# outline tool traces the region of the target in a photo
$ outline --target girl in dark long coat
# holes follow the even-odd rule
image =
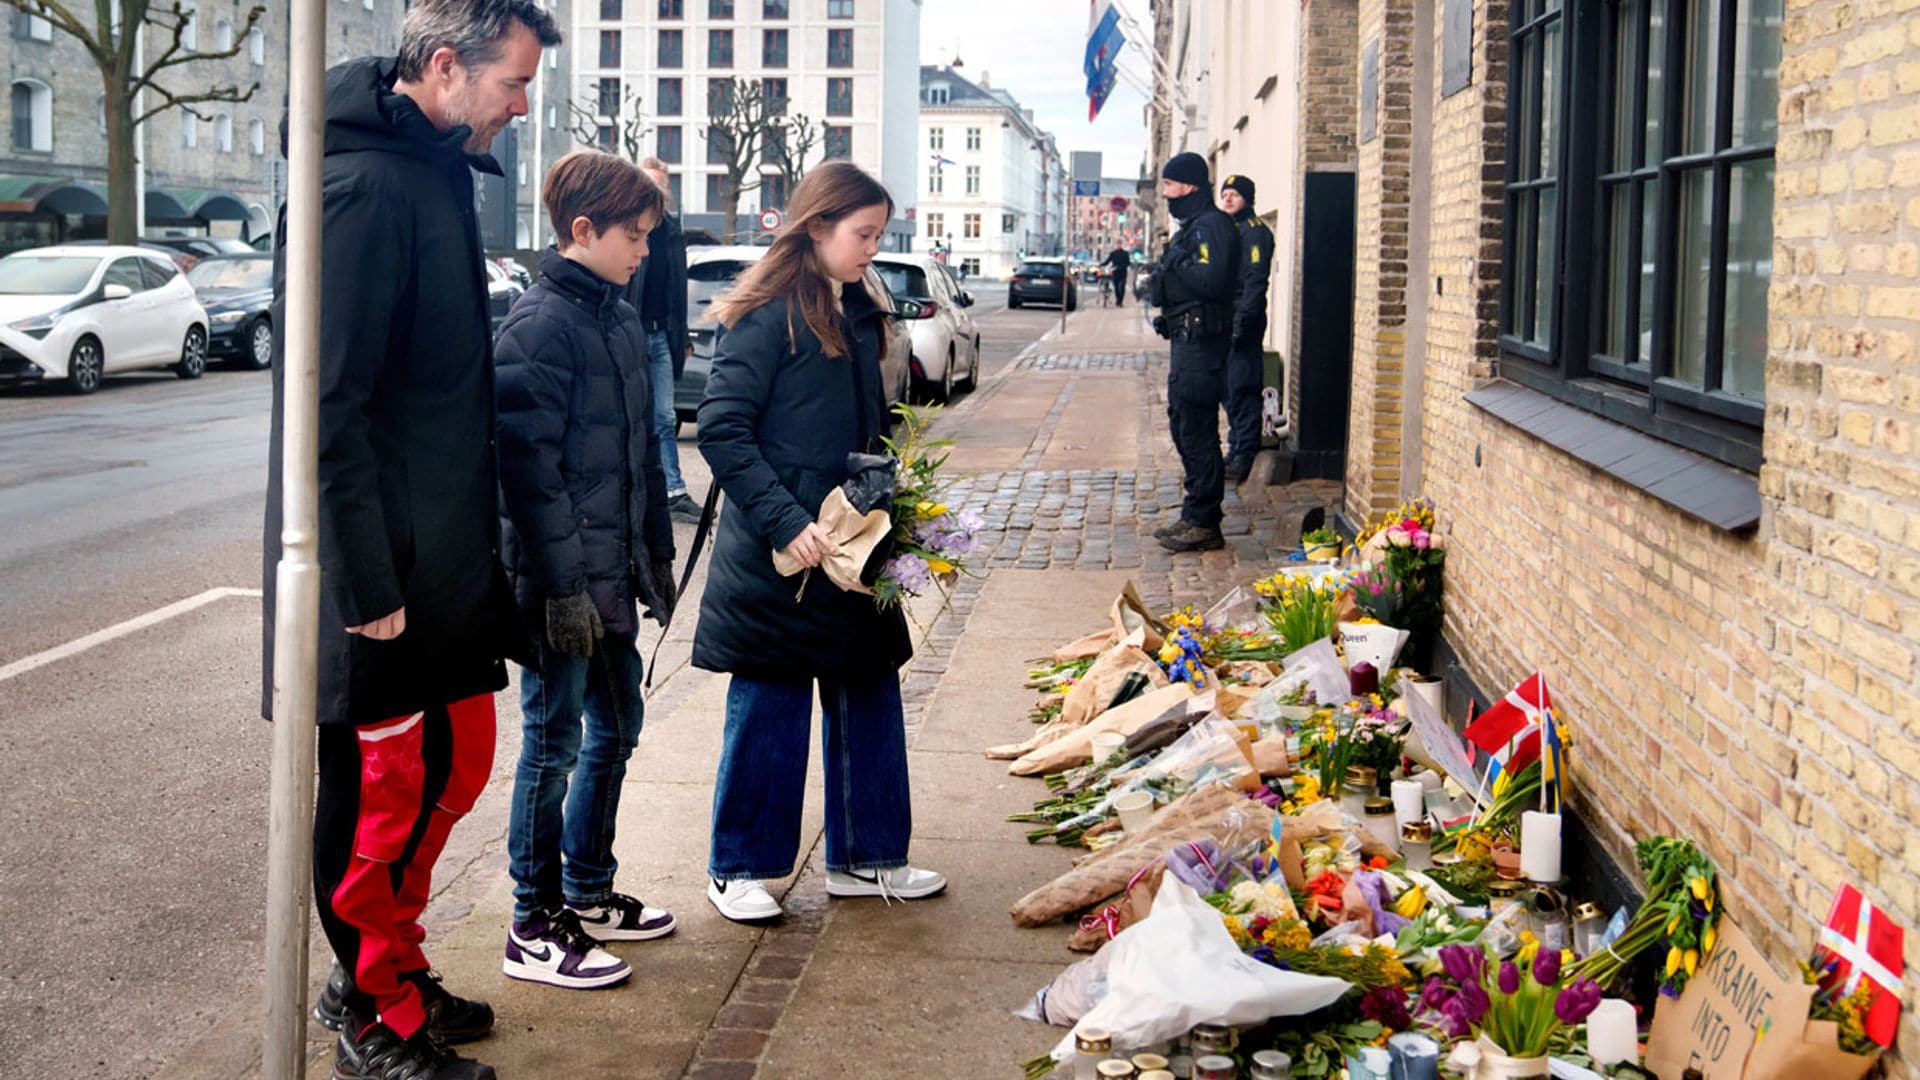
[[[699,445],[726,497],[694,645],[694,665],[732,675],[713,812],[709,898],[723,915],[739,921],[771,920],[782,913],[764,882],[791,874],[798,854],[812,705],[816,684],[823,710],[828,894],[920,899],[944,890],[943,876],[907,865],[911,812],[898,670],[912,654],[904,615],[896,608],[882,613],[870,596],[839,590],[823,573],[788,579],[774,570],[773,551],[783,550],[808,567],[817,566],[832,544],[814,518],[826,494],[848,478],[848,453],[876,451],[888,425],[879,363],[887,342],[886,310],[869,288],[867,271],[893,209],[882,185],[849,163],[829,163],[809,172],[793,193],[788,224],[768,251],[711,311],[723,327],[698,421]]]

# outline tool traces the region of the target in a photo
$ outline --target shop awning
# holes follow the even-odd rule
[[[149,187],[145,193],[145,205],[146,219],[150,222],[188,222],[194,220],[189,208],[172,192],[165,188]]]
[[[71,178],[8,174],[0,174],[0,212],[96,215],[104,216],[107,212],[107,201],[105,189],[87,181]]]
[[[247,205],[241,198],[229,191],[218,189],[170,189],[171,194],[179,200],[192,218],[203,222],[222,221],[248,221],[250,216]]]

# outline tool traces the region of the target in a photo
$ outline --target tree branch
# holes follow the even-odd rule
[[[211,116],[190,106],[197,104],[213,104],[218,103],[235,104],[247,102],[261,85],[257,82],[243,91],[236,86],[215,87],[206,91],[183,95],[177,95],[163,87],[157,86],[148,87],[162,98],[161,102],[133,119],[136,126],[169,109],[178,108],[202,120],[212,120]]]
[[[66,5],[58,0],[0,0],[0,4],[29,15],[40,17],[62,32],[76,39],[98,63],[106,58],[106,51],[95,37],[94,31],[90,31]]]
[[[221,50],[211,51],[195,48],[185,51],[184,33],[197,15],[186,11],[180,0],[176,0],[170,14],[176,19],[171,27],[172,39],[158,57],[151,61],[144,71],[133,75],[129,80],[129,94],[137,93],[142,88],[158,88],[155,79],[165,69],[203,61],[227,59],[238,55],[245,47],[246,41],[265,12],[265,8],[257,5],[248,12],[245,25],[236,33],[231,46]],[[151,24],[165,27],[166,23],[157,18],[149,18]]]

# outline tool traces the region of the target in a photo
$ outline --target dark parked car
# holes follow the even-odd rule
[[[235,359],[246,366],[260,371],[271,367],[275,332],[270,313],[273,296],[271,255],[254,254],[224,255],[202,259],[187,274],[188,281],[194,286],[198,300],[206,310],[210,331],[208,350],[210,357]]]
[[[1017,268],[1009,284],[1008,307],[1014,309],[1033,303],[1060,305],[1063,301],[1068,311],[1077,309],[1078,286],[1069,278],[1064,259],[1026,259]]]

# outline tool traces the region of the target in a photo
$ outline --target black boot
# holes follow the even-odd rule
[[[1219,550],[1225,546],[1224,537],[1218,527],[1203,528],[1182,521],[1173,531],[1159,540],[1162,547],[1171,552]]]
[[[494,1023],[494,1013],[488,1003],[457,997],[445,989],[438,975],[429,969],[401,976],[418,985],[427,1010],[428,1027],[435,1039],[448,1044],[459,1044],[480,1039],[489,1034]],[[347,999],[353,992],[352,979],[336,960],[326,985],[314,1009],[314,1017],[325,1029],[341,1031],[349,1014]]]
[[[433,1038],[428,1029],[422,1028],[412,1039],[403,1039],[385,1024],[375,1023],[356,1036],[347,1031],[342,1032],[337,1042],[332,1080],[496,1080],[495,1070],[485,1064],[460,1056]]]

